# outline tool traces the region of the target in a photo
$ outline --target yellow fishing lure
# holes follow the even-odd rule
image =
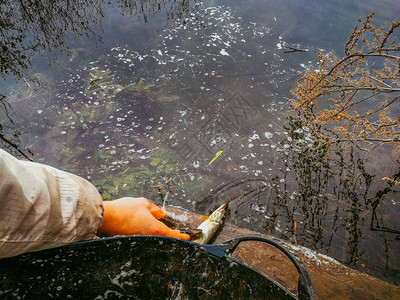
[[[209,163],[209,165],[213,162],[222,154],[223,150],[222,150],[218,152],[215,156]]]

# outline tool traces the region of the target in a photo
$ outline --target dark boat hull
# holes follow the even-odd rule
[[[190,242],[165,237],[145,236],[127,236],[125,237],[106,238],[83,242],[0,260],[0,294],[2,299],[6,298],[40,299],[48,298],[65,299],[198,299],[296,299],[296,297],[260,273],[225,255],[234,243],[222,245],[204,246]],[[300,297],[306,299],[311,297]]]

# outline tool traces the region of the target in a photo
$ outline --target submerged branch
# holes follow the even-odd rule
[[[329,72],[328,72],[321,77],[318,81],[312,88],[308,90],[308,92],[312,92],[321,82],[329,76],[343,63],[352,58],[359,57],[359,58],[372,57],[380,57],[398,60],[400,59],[400,57],[381,53],[354,53],[345,57],[340,60],[330,68]]]

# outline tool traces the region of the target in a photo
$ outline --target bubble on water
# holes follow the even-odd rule
[[[265,137],[269,139],[273,137],[273,134],[270,132],[266,132],[264,133]]]
[[[249,141],[253,140],[260,139],[259,135],[254,131],[252,136],[249,137]]]
[[[220,54],[224,56],[229,56],[229,54],[225,49],[221,49]]]
[[[294,129],[294,133],[296,133],[300,134],[304,132],[304,130],[300,128],[299,128],[295,130]]]

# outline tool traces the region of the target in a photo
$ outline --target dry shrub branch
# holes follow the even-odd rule
[[[294,98],[290,100],[294,110],[298,111],[303,122],[321,141],[320,145],[335,142],[350,142],[360,149],[369,150],[380,145],[389,143],[395,147],[396,151],[400,152],[400,43],[396,38],[399,34],[400,21],[394,21],[388,26],[377,27],[371,23],[374,13],[364,18],[360,18],[345,46],[344,50],[345,56],[339,59],[334,52],[325,54],[318,52],[318,68],[306,70],[304,76],[298,80],[292,94]],[[334,131],[338,135],[330,135],[329,131]]]

